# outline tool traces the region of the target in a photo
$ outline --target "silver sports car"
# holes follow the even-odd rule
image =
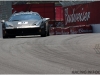
[[[12,14],[12,15],[9,19],[8,21],[4,21],[4,20],[1,21],[2,25],[3,38],[9,38],[7,37],[12,38],[13,38],[17,36],[30,35],[41,35],[41,37],[44,37],[49,36],[49,25],[48,24],[49,18],[44,18],[40,16],[37,12],[18,12],[20,13],[16,13]]]

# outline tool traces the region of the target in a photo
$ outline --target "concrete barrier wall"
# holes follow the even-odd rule
[[[2,38],[2,24],[0,22],[0,38]]]
[[[91,25],[81,25],[79,26],[66,27],[51,27],[50,30],[50,34],[55,35],[61,35],[74,34],[79,34],[88,33],[92,33],[93,31]]]
[[[91,24],[93,31],[93,33],[100,33],[100,24]]]

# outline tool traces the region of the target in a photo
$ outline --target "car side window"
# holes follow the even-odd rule
[[[38,19],[42,19],[42,17],[37,13],[34,15],[38,16]]]

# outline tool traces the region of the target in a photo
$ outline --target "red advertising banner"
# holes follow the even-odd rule
[[[88,24],[100,24],[100,1],[95,1],[97,2],[93,2],[87,5],[89,5],[88,9],[89,7],[89,10],[88,10],[90,13],[90,18],[88,22]]]
[[[55,20],[55,4],[53,3],[47,3],[45,4],[26,4],[16,5],[12,5],[13,10],[11,11],[13,12],[17,11],[18,12],[25,11],[29,11],[38,12],[42,17],[46,18],[50,18],[50,20]]]
[[[100,18],[99,20],[100,16],[100,10],[99,5],[100,7],[100,1],[95,1],[97,2],[93,2],[84,4],[75,5],[66,7],[64,7],[64,22],[65,26],[73,26],[82,25],[97,24],[99,23],[100,25]]]
[[[63,30],[62,36],[63,35],[70,34],[70,28],[69,27],[65,27],[61,29]]]
[[[63,32],[62,27],[56,27],[55,31],[56,35],[62,35]]]
[[[18,12],[25,11],[29,11],[27,10],[28,8],[28,4],[23,4],[21,5],[12,5],[12,9],[13,7],[12,13],[16,12],[14,11]]]
[[[56,21],[63,21],[63,7],[61,6],[56,6],[55,9],[55,17]]]
[[[50,27],[50,35],[55,35],[55,27]]]
[[[74,34],[79,34],[88,33],[92,33],[92,26],[90,25],[78,25],[78,26],[64,27],[51,27],[50,30],[50,34],[53,35],[61,35]]]
[[[79,25],[87,25],[87,23],[90,18],[90,12],[88,10],[88,4],[79,4],[81,5],[76,5],[76,7],[77,8],[73,9],[73,14],[75,15],[76,21],[75,20],[76,23],[74,24]],[[75,13],[74,11],[75,9]]]

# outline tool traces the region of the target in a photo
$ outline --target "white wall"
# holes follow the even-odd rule
[[[91,24],[91,25],[93,29],[93,33],[100,33],[100,24]]]

